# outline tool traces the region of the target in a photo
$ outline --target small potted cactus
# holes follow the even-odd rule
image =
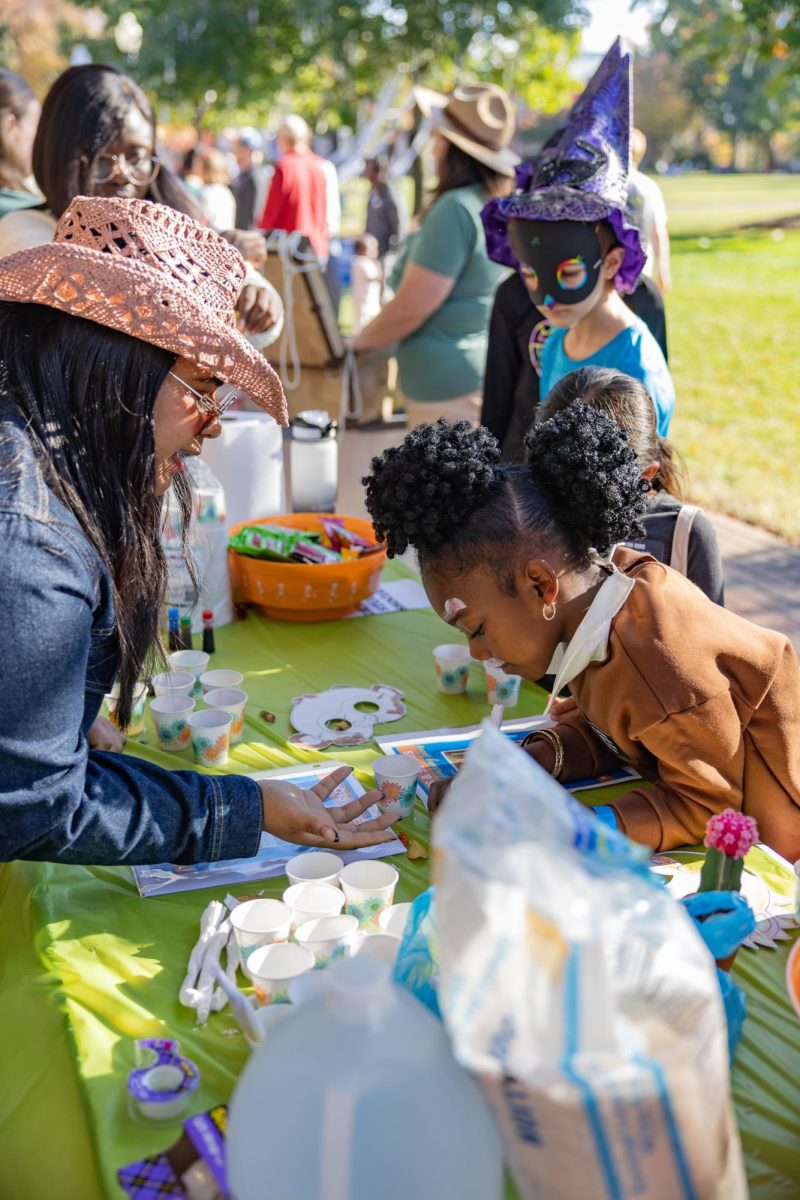
[[[734,809],[729,808],[711,817],[707,824],[704,842],[707,849],[701,872],[698,892],[740,892],[745,854],[758,842],[758,829],[755,820]],[[717,965],[723,970],[729,971],[736,954],[736,950],[731,954],[717,961]]]

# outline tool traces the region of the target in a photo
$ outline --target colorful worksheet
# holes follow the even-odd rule
[[[481,732],[481,726],[473,726],[381,736],[375,739],[384,754],[406,754],[415,757],[420,765],[418,792],[425,801],[433,781],[455,775],[461,765],[470,746]],[[622,766],[617,770],[592,779],[578,780],[565,785],[571,793],[640,778],[632,768]],[[512,742],[519,743],[530,733],[538,728],[552,727],[552,722],[547,716],[506,720],[501,726],[502,731]]]
[[[222,885],[233,886],[284,874],[288,860],[305,850],[303,848],[263,832],[259,852],[251,858],[185,865],[167,863],[133,867],[132,871],[141,895],[147,897]],[[327,761],[313,764],[254,773],[251,777],[255,780],[270,779],[290,780],[301,787],[310,788],[343,763]],[[354,851],[343,851],[331,846],[345,863],[367,858],[375,858],[405,853],[404,845],[395,837],[391,841]],[[352,773],[331,794],[325,804],[329,807],[341,806],[363,795],[364,789]],[[358,823],[377,817],[380,813],[373,805],[358,819]]]

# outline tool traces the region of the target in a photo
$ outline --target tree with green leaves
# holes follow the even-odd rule
[[[109,0],[104,6],[106,25],[103,36],[89,45],[96,59],[121,63],[164,106],[180,116],[215,103],[223,121],[236,111],[254,121],[267,119],[276,106],[292,109],[327,124],[353,123],[361,99],[374,94],[397,71],[436,87],[466,76],[502,83],[528,103],[543,108],[559,108],[569,97],[571,86],[568,68],[583,13],[579,0],[539,0],[523,8],[504,0],[481,4],[473,0],[349,0],[170,0]],[[132,9],[144,33],[136,56],[122,56],[113,37],[121,16]],[[213,110],[206,117],[213,124]]]

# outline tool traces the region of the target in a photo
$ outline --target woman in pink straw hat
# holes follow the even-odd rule
[[[127,724],[137,681],[158,649],[159,616],[167,575],[160,537],[163,494],[172,486],[189,521],[190,489],[184,474],[184,458],[201,453],[204,438],[217,436],[232,386],[244,388],[258,405],[286,424],[286,406],[280,382],[268,363],[236,330],[234,308],[246,268],[238,252],[219,235],[170,208],[144,200],[78,197],[68,205],[51,242],[0,259],[0,606],[6,631],[0,665],[0,860],[24,858],[94,863],[188,862],[252,856],[264,828],[290,841],[314,845],[338,842],[345,848],[387,840],[384,818],[352,828],[370,797],[330,815],[321,802],[342,776],[337,772],[312,792],[287,784],[169,771],[121,754],[90,751],[87,738],[103,697],[117,680],[119,723]]]
[[[514,108],[504,89],[492,84],[470,84],[457,87],[449,97],[419,87],[416,93],[417,104],[436,132],[434,148],[439,178],[435,195],[417,234],[410,237],[396,265],[392,281],[397,294],[352,341],[356,354],[396,345],[400,382],[409,426],[439,418],[479,420],[490,316],[495,290],[506,272],[489,261],[480,214],[485,202],[511,191],[518,157],[509,147],[515,128]]]

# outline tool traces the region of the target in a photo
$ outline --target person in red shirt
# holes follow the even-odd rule
[[[327,226],[326,198],[327,184],[320,158],[310,150],[308,125],[301,117],[292,115],[285,118],[278,131],[277,142],[281,156],[274,170],[266,203],[259,227],[266,230],[279,229],[289,232],[297,231],[307,236],[314,250],[322,260],[327,260],[329,249]]]

